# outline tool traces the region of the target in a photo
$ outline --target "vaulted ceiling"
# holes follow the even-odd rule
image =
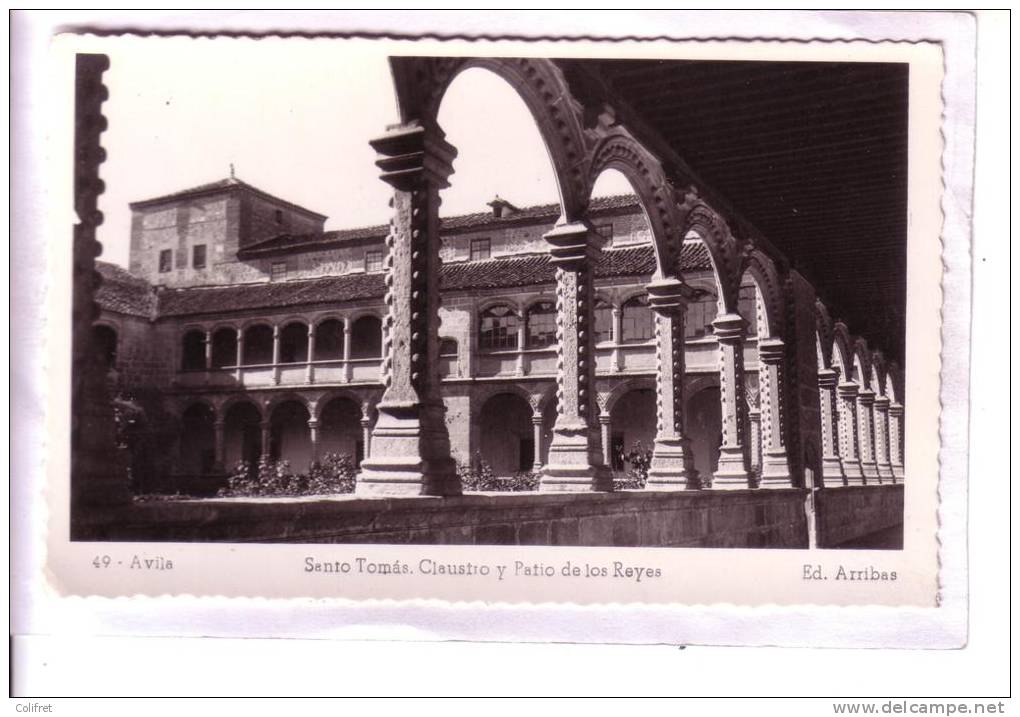
[[[846,63],[584,60],[585,68],[650,135],[658,135],[708,185],[785,254],[790,263],[813,282],[834,316],[892,358],[902,360],[905,335],[907,197],[908,67],[903,64]]]

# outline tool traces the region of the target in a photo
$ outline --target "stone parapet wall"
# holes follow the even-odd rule
[[[521,545],[806,548],[808,543],[804,490],[788,489],[763,491],[701,491],[679,492],[624,491],[611,493],[469,495],[446,498],[380,498],[226,499],[140,503],[92,528],[78,539],[160,541]]]
[[[818,546],[824,548],[836,548],[849,543],[860,543],[864,545],[868,536],[888,532],[897,528],[902,532],[904,513],[904,486],[900,484],[852,486],[816,491],[816,528],[818,536]]]

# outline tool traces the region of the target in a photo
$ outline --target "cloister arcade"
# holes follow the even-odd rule
[[[903,481],[903,377],[899,368],[838,320],[778,249],[688,170],[667,148],[648,149],[592,87],[551,60],[531,59],[401,57],[391,59],[401,121],[372,143],[383,180],[393,187],[393,216],[386,239],[386,291],[381,309],[319,306],[276,316],[185,321],[177,325],[173,408],[181,423],[180,471],[225,470],[240,460],[283,459],[299,470],[328,452],[349,453],[360,466],[358,494],[458,495],[461,491],[451,450],[445,385],[486,379],[466,392],[470,405],[471,441],[498,473],[540,470],[540,491],[611,491],[611,471],[627,470],[621,455],[638,441],[653,449],[647,490],[835,487]],[[459,73],[481,67],[508,82],[528,108],[549,153],[561,216],[544,237],[555,273],[555,290],[478,297],[467,338],[444,335],[440,322],[439,191],[449,186],[456,153],[436,119],[444,93]],[[637,196],[650,232],[656,267],[649,283],[607,290],[595,280],[593,267],[605,248],[588,211],[595,185],[606,171],[622,173]],[[686,276],[679,257],[686,242],[704,245],[712,268],[707,274]],[[95,326],[96,350],[112,363],[117,355],[117,328],[104,324]],[[649,359],[638,371],[627,362],[638,349]],[[695,346],[712,358],[690,368]]]

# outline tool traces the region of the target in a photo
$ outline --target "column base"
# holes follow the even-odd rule
[[[690,449],[690,441],[685,438],[666,438],[654,440],[652,461],[649,469],[645,489],[662,491],[675,490],[701,489],[701,483],[697,472],[693,466],[693,459]]]
[[[845,477],[845,484],[849,486],[854,485],[865,485],[866,481],[859,462],[855,461],[851,462],[845,460],[842,464]]]
[[[554,429],[546,463],[543,467],[539,485],[539,492],[580,492],[609,491],[613,489],[612,473],[601,461],[601,452],[592,449],[592,429],[585,427],[572,427],[564,429]]]
[[[861,468],[866,484],[872,484],[879,483],[880,475],[878,469],[877,464],[873,462],[865,462],[861,461]]]
[[[721,446],[718,467],[713,477],[712,484],[712,489],[727,489],[734,490],[751,488],[751,477],[746,467],[745,458],[743,448],[739,446]]]
[[[792,486],[792,478],[790,472],[788,459],[785,450],[781,452],[771,453],[765,452],[762,457],[762,467],[759,488],[786,488]]]
[[[356,478],[355,495],[420,495],[453,496],[462,494],[455,463],[449,454],[449,439],[444,430],[430,429],[422,425],[424,415],[438,412],[438,419],[442,420],[442,407],[406,406],[388,406],[379,405],[379,416],[371,437],[372,455],[361,462],[361,470]],[[434,421],[437,416],[428,416]]]
[[[891,483],[894,476],[892,472],[892,468],[890,464],[885,464],[879,463],[877,466],[880,482]]]
[[[841,463],[835,456],[830,458],[823,458],[822,465],[822,479],[824,487],[841,487],[846,485]]]
[[[899,483],[903,483],[904,473],[903,466],[899,465],[893,464],[891,468],[892,470],[892,474],[894,478],[894,482]]]

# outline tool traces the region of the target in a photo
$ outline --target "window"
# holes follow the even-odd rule
[[[519,319],[512,308],[506,305],[497,305],[486,310],[480,315],[479,338],[479,348],[492,350],[507,349],[516,349],[518,345],[518,333]]]
[[[204,332],[197,330],[193,330],[186,333],[183,338],[182,345],[182,361],[181,368],[185,371],[197,371],[205,369],[205,336]]]
[[[447,337],[440,338],[439,353],[440,356],[449,357],[456,357],[458,354],[458,344],[455,339]]]
[[[685,326],[685,338],[692,339],[702,338],[713,333],[712,322],[717,314],[717,298],[713,292],[700,290],[696,299],[688,304]]]
[[[740,287],[738,295],[738,313],[747,323],[745,335],[749,336],[753,336],[757,335],[757,290],[754,285],[745,286]]]
[[[263,324],[247,327],[243,334],[243,360],[245,365],[262,365],[271,364],[273,360],[273,354],[274,332],[271,326]]]
[[[276,209],[274,213],[274,217],[277,224],[282,224],[284,221],[284,215],[282,210]]]
[[[379,272],[383,270],[383,252],[380,250],[373,250],[365,252],[365,272],[370,273],[375,272]]]
[[[171,249],[160,250],[159,257],[159,273],[166,273],[171,271],[173,262],[172,251]]]
[[[271,266],[271,281],[278,281],[285,280],[287,275],[287,262],[273,262]]]
[[[613,227],[612,223],[601,224],[595,225],[595,230],[597,234],[604,239],[606,248],[612,246],[613,236]]]
[[[654,325],[652,313],[646,295],[640,295],[632,298],[623,304],[622,309],[621,326],[622,342],[643,342],[652,339],[654,335]]]
[[[554,302],[544,301],[535,304],[528,309],[527,316],[526,341],[528,349],[541,348],[556,344],[556,308]]]
[[[600,296],[596,301],[594,309],[594,327],[596,343],[609,342],[613,341],[613,316],[611,304]]]
[[[470,247],[470,261],[476,261],[489,259],[491,255],[491,242],[489,238],[477,238],[471,240]]]
[[[196,269],[204,269],[206,266],[206,245],[194,245],[192,253],[192,266]]]

